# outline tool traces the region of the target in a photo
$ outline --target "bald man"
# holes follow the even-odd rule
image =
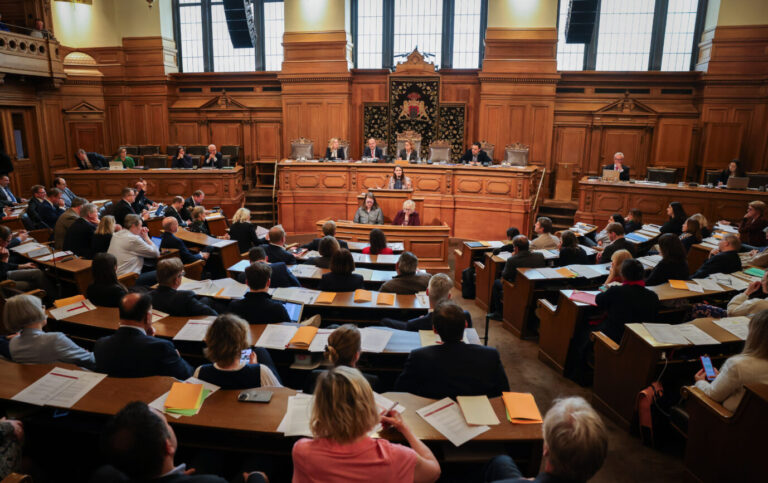
[[[178,249],[181,260],[184,265],[189,264],[201,259],[208,260],[210,253],[206,252],[193,253],[189,250],[184,241],[180,239],[175,235],[178,231],[179,227],[178,221],[173,217],[165,217],[162,222],[163,234],[160,249]]]
[[[283,262],[287,265],[292,265],[298,263],[294,255],[285,250],[286,236],[285,232],[281,226],[278,225],[273,227],[269,230],[268,237],[269,244],[264,246],[263,247],[270,262]]]
[[[201,166],[203,168],[210,168],[221,169],[223,166],[223,157],[221,153],[217,151],[216,145],[212,144],[208,146],[208,152],[204,155]]]

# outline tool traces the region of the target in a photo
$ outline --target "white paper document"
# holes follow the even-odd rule
[[[368,256],[358,252],[352,252],[351,254],[354,262],[356,263],[360,263],[367,262],[368,258]]]
[[[28,243],[24,243],[10,249],[10,251],[20,254],[26,254],[34,250],[45,248],[47,250],[45,246],[35,242],[30,242]]]
[[[702,287],[697,283],[694,281],[687,281],[686,284],[689,290],[695,292],[699,293],[703,293],[704,291],[703,287]]]
[[[689,343],[687,339],[675,329],[675,327],[668,324],[648,323],[642,324],[653,338],[658,342],[664,344],[671,344],[688,345]]]
[[[294,396],[290,396],[287,401],[286,412],[277,429],[278,432],[284,433],[284,436],[304,436],[311,437],[310,421],[314,400],[314,396],[300,393]]]
[[[361,275],[365,281],[369,281],[372,279],[373,275],[373,270],[364,268],[356,268],[353,273],[355,273]]]
[[[276,299],[306,304],[310,304],[314,303],[321,291],[298,287],[281,287],[274,290],[273,297]]]
[[[299,327],[292,325],[272,324],[268,324],[259,339],[255,345],[259,347],[263,347],[275,349],[284,350],[297,331]]]
[[[728,317],[717,320],[713,320],[713,323],[734,335],[742,340],[746,340],[748,333],[748,327],[750,318],[741,316],[743,317]]]
[[[170,412],[165,412],[165,402],[170,390],[161,395],[150,403],[149,406],[176,419],[182,418],[182,414]],[[202,384],[205,390],[209,391],[205,398],[206,399],[211,395],[220,389],[220,387],[194,377],[191,377],[183,382],[194,384]]]
[[[429,298],[426,292],[418,292],[416,295],[417,300],[421,306],[428,307],[429,305]]]
[[[487,243],[489,247],[494,249],[497,248],[504,246],[504,242],[502,241],[488,241],[484,243]]]
[[[424,347],[433,345],[442,344],[441,337],[433,330],[418,330],[419,334],[421,346]],[[461,342],[469,343],[469,334],[476,329],[470,328],[465,328],[463,337]]]
[[[729,233],[738,233],[738,228],[734,227],[734,226],[717,223],[718,224],[715,224],[714,230],[718,230],[723,231]]]
[[[47,405],[70,408],[107,375],[103,374],[59,368],[54,368],[45,375],[12,397],[13,400],[37,405]]]
[[[595,269],[594,266],[584,265],[569,265],[567,268],[576,273],[578,276],[590,279],[599,277],[605,274],[601,271]]]
[[[173,338],[173,340],[198,341],[203,341],[204,338],[208,329],[215,319],[214,315],[200,319],[188,320],[186,324],[182,328]]]
[[[169,316],[169,314],[160,311],[152,308],[151,312],[152,318],[151,323],[154,323],[160,320]]]
[[[714,280],[708,279],[694,279],[693,281],[699,284],[704,290],[711,291],[722,291],[723,289]]]
[[[695,345],[716,345],[721,343],[693,324],[682,324],[680,325],[673,326],[679,334]]]
[[[515,254],[512,252],[508,252],[504,251],[506,252],[501,252],[498,254],[494,256],[496,256],[506,261],[507,260],[512,256]]]
[[[557,272],[557,269],[545,267],[543,268],[538,268],[536,269],[543,277],[548,279],[565,278],[564,276]]]
[[[538,253],[539,253],[547,260],[559,258],[559,250],[541,249],[535,249],[537,250],[532,250],[533,252]]]
[[[235,281],[235,283],[230,284],[226,287],[219,293],[219,297],[225,298],[238,299],[243,298],[245,294],[249,291],[249,287],[245,284],[240,283]]]
[[[220,240],[210,245],[212,247],[217,248],[221,248],[230,244],[230,240],[222,239],[224,240]]]
[[[96,308],[89,300],[83,300],[78,302],[61,307],[49,310],[49,313],[51,317],[57,320],[62,320],[75,315],[93,310]]]
[[[269,230],[261,226],[257,226],[256,229],[256,234],[258,238],[264,238],[268,235],[269,231]]]
[[[387,264],[396,264],[399,259],[399,255],[389,254],[385,254],[383,255],[378,255],[376,261],[376,263]]]
[[[290,267],[293,274],[298,278],[315,278],[318,274],[320,269],[313,265],[297,264]]]
[[[449,398],[445,398],[441,400],[424,407],[415,412],[420,416],[457,447],[479,435],[489,430],[489,426],[468,426],[458,404]]]
[[[54,253],[41,256],[40,257],[36,259],[41,262],[44,262],[52,260],[54,258],[58,259],[67,256],[72,255],[74,254],[70,251],[58,251]]]
[[[368,327],[360,330],[361,334],[361,348],[362,352],[369,352],[378,353],[383,352],[389,341],[392,335],[392,331]]]
[[[317,333],[311,342],[309,348],[308,347],[309,352],[324,352],[327,344],[328,339],[330,335],[335,329],[318,329]]]

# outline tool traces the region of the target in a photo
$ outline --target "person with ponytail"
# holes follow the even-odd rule
[[[359,329],[354,325],[350,324],[346,324],[339,327],[332,332],[329,337],[325,348],[324,357],[327,365],[331,367],[347,366],[348,367],[356,368],[361,354],[361,335]],[[313,370],[308,379],[305,385],[304,392],[309,394],[313,392],[318,376],[329,369],[321,369]],[[363,373],[364,376],[375,391],[379,383],[379,376]]]

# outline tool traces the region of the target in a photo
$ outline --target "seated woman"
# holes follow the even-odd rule
[[[726,186],[729,178],[732,177],[745,177],[746,175],[745,170],[741,167],[741,163],[739,159],[734,159],[729,163],[728,167],[721,172],[717,180],[717,186]]]
[[[701,230],[698,221],[692,217],[689,217],[683,224],[682,229],[683,233],[679,237],[680,241],[681,241],[686,253],[688,252],[693,245],[701,242],[702,238]]]
[[[581,237],[580,243],[590,247],[595,247],[609,242],[609,237],[605,226],[601,231],[591,237],[589,235]],[[625,222],[624,218],[620,213],[615,213],[610,215],[606,227],[611,223],[618,223],[624,226]]]
[[[402,160],[411,162],[415,162],[419,160],[419,155],[414,146],[413,142],[410,140],[406,140],[404,143],[404,149],[398,153],[398,160]]]
[[[642,217],[642,210],[636,209],[630,209],[624,223],[625,234],[631,233],[642,228],[643,224]]]
[[[674,201],[668,205],[666,212],[669,217],[668,221],[661,226],[660,231],[661,234],[668,233],[673,233],[679,236],[682,232],[682,224],[688,219],[681,203]]]
[[[645,286],[656,286],[667,282],[670,280],[686,280],[689,276],[686,251],[680,239],[671,233],[666,233],[659,238],[658,243],[659,248],[662,259],[653,269],[645,281]]]
[[[205,234],[210,236],[210,231],[206,220],[205,219],[205,208],[202,206],[197,206],[191,211],[190,218],[190,222],[187,229],[192,232],[201,233]]]
[[[369,235],[369,246],[363,248],[362,253],[371,255],[388,254],[393,254],[393,250],[387,246],[386,236],[382,230],[378,229],[372,229]]]
[[[585,264],[589,263],[588,257],[584,249],[579,246],[577,238],[575,234],[569,230],[561,232],[561,239],[559,249],[559,257],[556,261],[556,266],[565,266],[573,264]]]
[[[117,155],[114,160],[122,162],[124,168],[135,168],[135,162],[133,158],[127,155],[127,151],[124,147],[119,150]]]
[[[121,229],[120,225],[116,225],[115,218],[111,215],[106,215],[101,218],[92,238],[92,250],[94,254],[103,253],[107,253],[111,240],[113,234]]]
[[[604,283],[606,285],[612,282],[622,283],[623,281],[620,268],[624,260],[631,259],[633,258],[631,253],[628,250],[622,249],[615,251],[611,257],[611,267],[607,278]]]
[[[320,240],[318,250],[320,256],[308,258],[305,262],[307,264],[314,265],[320,268],[330,268],[332,256],[340,249],[338,242],[333,236],[325,236]]]
[[[230,239],[238,241],[238,248],[240,253],[247,253],[252,247],[268,243],[263,239],[259,239],[256,233],[256,226],[251,221],[251,212],[246,208],[239,208],[234,215],[229,230]]]
[[[353,222],[355,223],[370,224],[383,224],[383,214],[376,201],[374,194],[371,192],[366,192],[363,206],[359,207],[354,217]]]
[[[353,273],[355,268],[355,264],[350,251],[346,249],[341,249],[332,255],[330,263],[330,272],[323,275],[319,284],[318,289],[322,291],[335,292],[350,292],[363,288],[363,275]]]
[[[730,411],[735,411],[739,404],[745,392],[744,386],[750,384],[768,384],[768,310],[762,310],[749,321],[748,332],[742,352],[727,359],[721,368],[719,372],[715,368],[716,378],[711,382],[707,381],[703,368],[695,374],[695,386],[716,402],[720,403]]]
[[[440,466],[430,449],[415,436],[404,422],[401,415],[395,411],[380,415],[370,385],[357,369],[340,366],[318,376],[310,422],[313,438],[304,438],[294,444],[292,454],[294,467],[293,482],[346,483],[350,481],[401,482],[427,483],[436,481],[440,474]],[[410,447],[392,443],[385,439],[374,439],[367,435],[380,422],[400,432]]]
[[[123,284],[118,281],[116,272],[117,268],[117,260],[114,255],[107,253],[99,253],[94,256],[92,263],[92,270],[93,282],[88,287],[86,293],[86,298],[91,301],[94,305],[106,307],[118,307],[122,297],[128,293],[127,289]]]
[[[185,152],[185,148],[182,146],[178,146],[176,153],[173,157],[172,162],[172,168],[191,169],[194,167],[194,163],[191,157]]]
[[[706,238],[710,237],[712,233],[709,227],[708,220],[702,213],[697,213],[689,217],[694,219],[699,222],[702,238]]]
[[[48,321],[40,299],[32,295],[20,294],[8,299],[3,310],[3,318],[6,329],[11,333],[20,333],[10,340],[9,349],[12,360],[19,363],[32,364],[68,363],[78,365],[93,370],[95,366],[94,355],[76,344],[65,335],[58,332],[44,332],[43,329]]]
[[[401,226],[419,226],[421,225],[418,212],[415,211],[416,206],[414,200],[405,200],[403,203],[403,209],[397,212],[392,225]]]
[[[742,243],[742,247],[747,250],[751,250],[753,248],[762,247],[767,244],[765,230],[768,226],[768,220],[764,217],[766,208],[766,204],[761,201],[753,201],[748,204],[747,212],[738,225],[739,238]],[[731,225],[731,221],[720,220],[719,224],[726,225]]]
[[[334,160],[345,160],[345,153],[343,147],[340,146],[339,138],[331,138],[329,145],[326,149],[325,159]]]
[[[393,172],[389,179],[388,185],[388,189],[413,189],[411,179],[404,174],[404,169],[398,165],[394,167]]]
[[[193,376],[225,389],[238,390],[267,386],[282,387],[270,355],[266,349],[252,347],[251,333],[248,323],[236,315],[230,314],[224,314],[218,316],[209,327],[204,338],[205,345],[204,354],[212,363],[199,366]],[[242,350],[251,349],[247,363],[241,360]]]
[[[346,366],[347,367],[355,368],[361,354],[361,335],[359,330],[354,324],[345,324],[334,330],[328,338],[324,355],[327,362],[332,367]],[[304,387],[304,392],[310,394],[314,392],[317,379],[320,375],[329,369],[317,369],[312,371]],[[362,374],[375,392],[379,382],[379,376],[363,373]]]
[[[754,281],[742,292],[734,296],[728,303],[726,309],[708,304],[694,304],[692,308],[692,314],[693,318],[711,317],[716,318],[742,316],[749,316],[768,309],[768,271],[766,271],[760,281]]]

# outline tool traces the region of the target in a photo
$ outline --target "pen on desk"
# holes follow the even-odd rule
[[[398,404],[397,402],[394,402],[392,406],[389,409],[381,414],[385,416],[395,409]]]

